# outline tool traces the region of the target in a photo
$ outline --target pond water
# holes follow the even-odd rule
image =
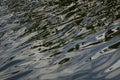
[[[0,0],[0,80],[120,80],[120,0]]]

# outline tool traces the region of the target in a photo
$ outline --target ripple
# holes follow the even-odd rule
[[[0,3],[0,63],[0,79],[3,80],[68,80],[66,79],[73,80],[118,80],[120,73],[120,65],[119,67],[120,61],[120,54],[119,56],[120,48],[120,13],[120,5],[119,7],[120,1],[118,0],[103,0],[105,1],[97,0],[63,0],[65,1],[59,0],[2,0]]]

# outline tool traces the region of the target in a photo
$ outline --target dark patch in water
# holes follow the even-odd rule
[[[71,58],[66,58],[62,60],[57,64],[63,64],[69,61],[70,59]]]
[[[31,70],[27,71],[26,71],[18,74],[9,78],[5,79],[6,80],[17,80],[31,73],[33,71]]]

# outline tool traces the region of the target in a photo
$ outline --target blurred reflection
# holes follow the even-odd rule
[[[119,67],[120,61],[120,54],[119,56],[120,48],[120,5],[119,7],[120,1],[118,0],[103,0],[105,1],[99,0],[1,0],[0,3],[0,80],[58,80],[68,80],[66,79],[73,80],[118,80],[120,73],[120,65]]]

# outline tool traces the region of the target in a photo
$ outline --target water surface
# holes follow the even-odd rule
[[[1,0],[0,3],[0,80],[119,80],[120,78],[120,0]]]

